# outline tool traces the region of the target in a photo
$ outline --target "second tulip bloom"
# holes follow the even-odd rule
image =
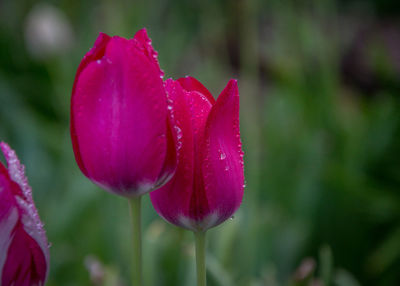
[[[166,185],[150,194],[152,203],[158,213],[168,221],[178,226],[195,231],[204,231],[221,223],[233,215],[242,202],[244,184],[243,163],[243,154],[241,146],[239,123],[239,94],[236,80],[230,80],[216,101],[208,90],[197,80],[191,77],[186,77],[176,81],[168,79],[165,83],[165,87],[170,103],[171,114],[178,130],[179,146],[178,151],[178,165],[175,175]]]

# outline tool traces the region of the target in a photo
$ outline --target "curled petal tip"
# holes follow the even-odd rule
[[[238,84],[238,80],[236,79],[230,79],[228,83],[228,84],[232,86],[236,86],[236,88]]]
[[[182,88],[188,92],[190,92],[195,91],[200,93],[206,97],[211,104],[212,104],[216,101],[208,89],[199,81],[193,77],[189,76],[184,76],[186,77],[180,78],[176,81],[182,86]]]
[[[99,34],[97,38],[97,40],[100,39],[106,39],[111,37],[107,34],[103,32],[99,32]]]
[[[8,144],[2,141],[0,144],[0,147],[4,156],[5,157],[7,162],[10,163],[9,161],[12,160],[14,162],[15,160],[10,159],[13,157],[15,157],[15,153],[10,147]]]
[[[226,88],[229,89],[233,89],[234,92],[238,94],[238,83],[237,79],[230,79],[227,84]]]
[[[143,28],[141,29],[136,32],[134,37],[138,37],[141,36],[145,38],[146,40],[150,40],[151,41],[148,35],[147,29],[145,28]]]
[[[105,33],[101,32],[100,32],[93,46],[90,50],[89,53],[91,52],[96,53],[96,50],[99,48],[101,48],[108,43],[108,41],[113,37],[111,37]],[[86,56],[88,56],[87,54]]]
[[[152,41],[148,35],[146,28],[143,28],[137,32],[136,33],[133,38],[134,42],[135,40],[139,46],[147,56],[152,63],[156,66],[159,72],[161,79],[164,75],[163,71],[160,67],[158,60],[158,54],[155,50],[152,45]]]

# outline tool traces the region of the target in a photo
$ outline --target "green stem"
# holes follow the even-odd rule
[[[195,238],[196,261],[197,277],[197,286],[206,286],[206,267],[205,254],[206,236],[206,232],[204,231],[197,231],[199,232],[194,232]]]
[[[133,231],[133,241],[132,239],[133,247],[133,267],[132,278],[133,286],[142,286],[142,254],[141,219],[141,196],[130,199],[129,201],[131,217],[132,217]]]

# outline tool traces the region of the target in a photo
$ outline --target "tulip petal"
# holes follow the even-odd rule
[[[106,47],[111,38],[107,35],[101,32],[96,40],[94,45],[84,57],[79,66],[76,75],[73,87],[72,94],[75,94],[76,84],[80,74],[88,64],[101,58],[104,56],[105,50]],[[70,134],[72,139],[73,149],[78,151],[79,149],[78,141],[76,137],[75,125],[71,124]],[[76,158],[77,163],[83,173],[88,177],[88,174],[79,152],[75,152]],[[74,122],[74,113],[72,107],[70,115],[71,119],[71,122]],[[72,101],[75,99],[72,97]],[[71,106],[74,104],[71,102]]]
[[[12,233],[18,221],[18,211],[15,205],[15,200],[12,193],[10,191],[12,187],[10,181],[7,169],[0,163],[0,222],[0,253],[7,253],[7,252],[12,241]],[[0,255],[0,269],[3,269],[7,256],[5,255]],[[2,271],[0,271],[0,281],[2,281]]]
[[[99,35],[96,40],[93,46],[87,53],[82,60],[78,68],[77,73],[77,78],[76,76],[77,79],[79,75],[84,69],[88,64],[96,60],[101,59],[104,55],[106,47],[108,43],[111,39],[111,37],[104,33],[99,33]]]
[[[118,37],[113,37],[108,43],[104,56],[99,60],[90,63],[81,73],[77,82],[75,91],[72,96],[72,106],[71,129],[76,133],[72,140],[77,140],[74,149],[77,158],[81,158],[85,165],[82,171],[90,178],[106,189],[127,196],[138,196],[151,190],[156,182],[163,166],[166,155],[166,122],[167,116],[166,97],[159,71],[152,61],[137,48],[136,40],[128,40]]]
[[[158,213],[168,221],[186,228],[193,229],[197,228],[197,223],[201,223],[203,218],[209,213],[208,203],[205,194],[202,180],[201,169],[195,165],[201,165],[202,152],[201,143],[204,139],[204,130],[208,114],[211,109],[212,105],[208,99],[203,94],[196,91],[188,92],[182,89],[181,85],[177,81],[167,80],[165,86],[170,99],[174,119],[181,135],[180,149],[178,151],[178,166],[174,177],[162,188],[151,193],[150,194],[153,205]]]
[[[3,268],[2,285],[24,285],[28,286],[33,285],[44,285],[44,277],[46,277],[47,261],[40,247],[34,239],[30,237],[19,222],[15,228],[12,234],[13,239],[10,245],[6,256],[7,258]]]
[[[187,91],[195,91],[199,92],[205,96],[210,102],[212,104],[216,103],[214,98],[207,88],[200,82],[196,79],[192,77],[188,76],[187,76],[183,78],[179,78],[178,81],[183,88]]]
[[[163,78],[164,74],[164,73],[161,69],[158,60],[158,54],[154,49],[151,44],[152,42],[147,33],[147,29],[143,28],[136,33],[133,39],[137,42],[138,46],[142,51],[156,67],[158,69],[160,78]]]
[[[169,98],[171,112],[170,116],[175,124],[174,128],[178,141],[177,145],[178,159],[178,165],[173,178],[161,188],[150,193],[151,200],[156,211],[168,221],[175,224],[179,224],[178,217],[183,214],[183,206],[188,206],[193,184],[193,175],[186,170],[192,170],[194,166],[193,145],[193,135],[190,114],[183,89],[177,82],[169,79],[165,83],[165,88]]]
[[[23,194],[20,199],[17,192],[18,188],[13,188],[15,196],[16,195],[18,207],[23,211],[22,220],[25,230],[31,237],[37,241],[46,257],[47,263],[49,259],[48,242],[41,222],[33,201],[32,194],[32,190],[25,175],[24,167],[17,158],[15,151],[10,148],[5,142],[1,142],[0,147],[5,157],[8,167],[8,172],[12,181],[18,184],[19,187]]]
[[[6,255],[0,255],[0,267],[1,271],[0,276],[1,285],[43,285],[48,273],[49,263],[49,252],[47,240],[43,227],[33,202],[31,189],[24,174],[24,166],[21,165],[14,151],[6,144],[2,142],[0,145],[6,159],[8,166],[8,171],[0,162],[0,251]]]
[[[166,138],[167,144],[167,148],[165,161],[162,169],[158,177],[158,179],[153,189],[157,189],[163,186],[167,182],[171,179],[175,172],[177,164],[177,148],[178,144],[180,144],[178,136],[179,136],[178,131],[174,126],[176,126],[174,119],[169,114],[169,119],[167,123]]]
[[[204,182],[209,208],[218,214],[219,218],[216,225],[224,221],[232,215],[240,205],[243,195],[244,174],[243,171],[243,152],[241,146],[239,123],[239,94],[236,80],[230,80],[227,85],[218,98],[209,115],[207,121],[205,133],[205,154],[202,167]]]
[[[193,172],[194,178],[190,203],[188,210],[188,216],[196,221],[200,222],[210,213],[210,209],[206,192],[205,193],[203,178],[201,165],[204,157],[204,151],[205,129],[208,116],[212,107],[212,104],[204,94],[196,91],[187,92],[187,100],[189,104],[189,108],[191,115],[193,137],[194,143],[193,147],[194,151],[194,158],[195,164]]]

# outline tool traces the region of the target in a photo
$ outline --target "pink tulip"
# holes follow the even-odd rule
[[[117,36],[111,37],[105,34],[101,33],[90,51],[86,54],[78,68],[72,93],[71,106],[71,136],[76,160],[82,172],[95,183],[109,191],[128,197],[137,197],[162,185],[172,177],[176,167],[174,132],[168,121],[167,99],[162,80],[163,73],[159,66],[156,51],[152,48],[150,40],[144,28],[136,33],[133,39],[128,40]]]
[[[21,286],[44,285],[48,273],[49,265],[49,252],[47,239],[32,198],[32,192],[24,173],[24,166],[21,165],[14,151],[6,144],[3,141],[0,146],[8,165],[8,170],[0,161],[0,281],[0,285],[8,286],[10,285]]]
[[[177,81],[167,80],[165,86],[171,103],[172,115],[180,130],[181,144],[178,154],[178,165],[175,175],[166,185],[150,194],[153,205],[158,213],[166,220],[178,226],[195,231],[204,231],[221,223],[232,216],[241,204],[244,185],[243,162],[239,125],[239,94],[236,80],[230,80],[216,101],[205,87],[194,78],[186,77]]]

